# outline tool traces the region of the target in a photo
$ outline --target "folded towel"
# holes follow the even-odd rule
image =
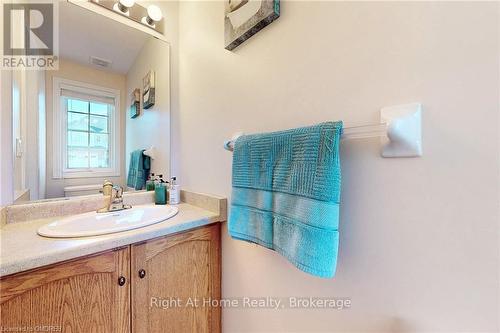
[[[127,186],[136,189],[134,190],[139,190],[144,189],[147,178],[149,174],[150,166],[150,157],[143,155],[143,150],[136,150],[131,153],[127,182]]]
[[[229,233],[233,238],[256,243],[280,253],[299,269],[316,276],[328,278],[335,275],[339,239],[338,228],[341,175],[340,171],[339,146],[342,129],[342,122],[326,122],[319,125],[265,134],[247,135],[238,138],[235,144],[233,156],[232,198],[229,222]]]

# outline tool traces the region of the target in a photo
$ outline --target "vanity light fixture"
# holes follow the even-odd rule
[[[121,17],[116,20],[121,20],[123,17],[144,26],[147,30],[151,29],[158,34],[153,36],[161,39],[164,32],[164,19],[162,11],[158,5],[151,4],[146,6],[136,2],[138,0],[89,0],[85,1],[79,0],[67,0],[88,9],[98,12],[92,8],[95,5],[113,12]],[[90,6],[81,5],[87,3],[92,3]]]
[[[161,10],[158,6],[154,5],[149,5],[147,8],[147,16],[142,18],[141,22],[150,26],[155,27],[156,22],[158,22],[162,20],[163,16]]]
[[[129,9],[134,6],[135,2],[135,0],[120,0],[114,4],[112,9],[124,15],[128,16],[131,14],[130,13]]]

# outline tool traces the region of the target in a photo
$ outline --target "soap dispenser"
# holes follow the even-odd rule
[[[154,173],[151,173],[147,181],[146,182],[146,190],[149,191],[154,191],[155,189],[155,183],[154,179],[155,175]]]
[[[180,202],[180,185],[176,184],[176,177],[172,177],[170,182],[169,191],[169,204],[174,205],[179,204]]]
[[[162,178],[161,174],[158,180],[155,185],[155,204],[158,205],[163,205],[167,204],[167,183],[169,182],[165,182]]]

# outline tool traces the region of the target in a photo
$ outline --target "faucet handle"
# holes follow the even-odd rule
[[[102,192],[104,196],[110,196],[112,195],[113,187],[113,183],[111,181],[105,180],[103,184]]]
[[[115,192],[116,193],[115,198],[121,198],[123,194],[123,187],[118,185],[115,185],[112,187]]]

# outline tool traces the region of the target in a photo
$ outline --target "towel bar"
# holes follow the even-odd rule
[[[153,146],[152,146],[148,149],[144,150],[143,155],[149,156],[151,159],[155,159],[156,157],[156,148]]]
[[[380,109],[380,123],[357,126],[348,126],[344,127],[341,139],[346,140],[380,137],[382,145],[381,154],[382,157],[415,157],[422,156],[421,119],[422,107],[420,103],[409,104],[387,107]],[[224,142],[224,149],[231,151],[234,149],[234,144],[237,138],[244,133],[236,133],[231,139]]]

